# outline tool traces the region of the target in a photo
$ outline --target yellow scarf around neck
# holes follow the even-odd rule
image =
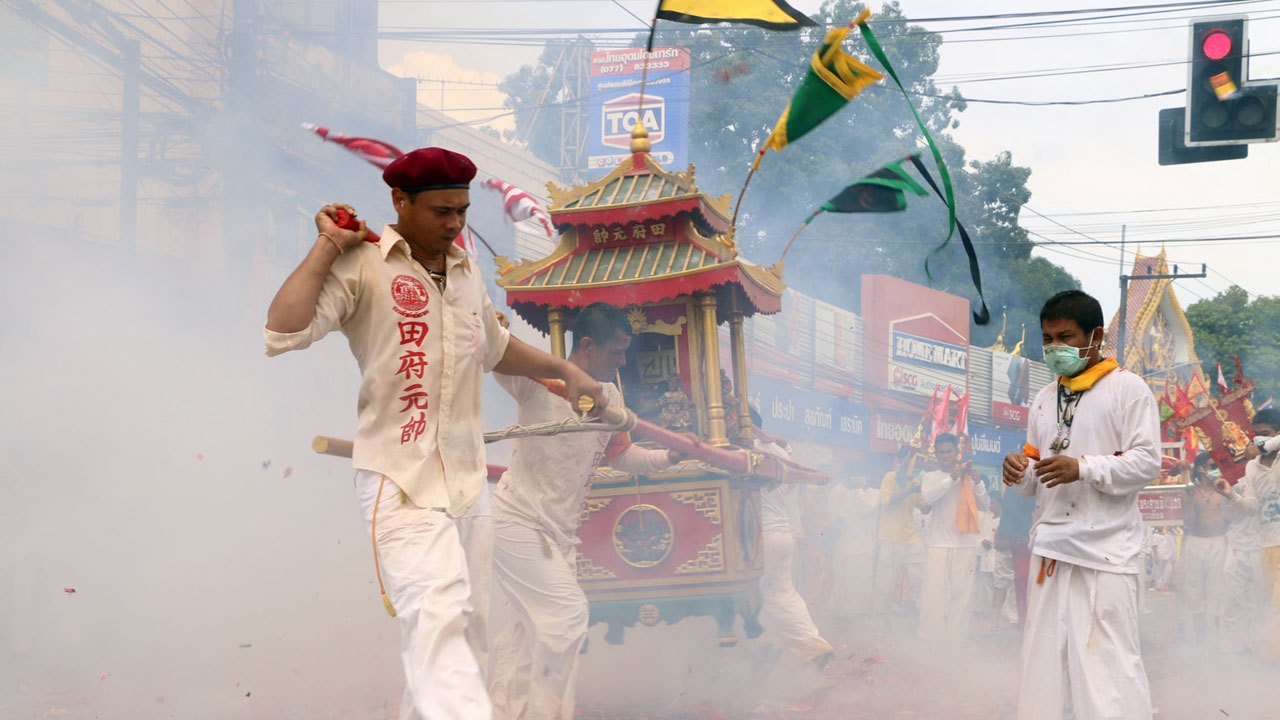
[[[1117,362],[1114,358],[1108,357],[1103,359],[1093,366],[1072,377],[1059,377],[1059,383],[1072,392],[1081,392],[1089,389],[1101,378],[1119,367]]]

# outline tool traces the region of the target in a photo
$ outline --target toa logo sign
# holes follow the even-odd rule
[[[601,135],[603,144],[611,147],[630,148],[631,132],[637,122],[642,120],[649,133],[649,142],[656,144],[662,141],[665,135],[666,117],[666,105],[664,97],[645,94],[643,105],[639,102],[642,96],[638,93],[631,93],[603,103]]]

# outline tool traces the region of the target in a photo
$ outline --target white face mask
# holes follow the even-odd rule
[[[1058,343],[1043,345],[1043,351],[1045,363],[1054,374],[1063,377],[1074,377],[1084,370],[1088,363],[1088,356],[1091,350],[1101,344],[1091,344],[1083,348]]]

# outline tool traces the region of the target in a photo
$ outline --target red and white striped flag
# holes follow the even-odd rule
[[[484,186],[501,193],[503,197],[503,208],[506,215],[513,223],[531,219],[537,220],[542,226],[549,237],[554,238],[555,234],[549,216],[538,204],[536,199],[527,192],[496,178],[490,178],[484,182]]]
[[[1215,363],[1217,370],[1217,383],[1222,394],[1225,395],[1229,393],[1229,386],[1222,371],[1220,363]]]
[[[376,139],[348,136],[344,134],[332,132],[329,128],[310,123],[302,123],[303,128],[314,133],[326,141],[341,145],[362,159],[384,170],[394,160],[405,154],[396,147],[388,143]]]

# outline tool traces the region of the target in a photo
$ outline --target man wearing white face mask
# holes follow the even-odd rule
[[[1059,379],[1038,392],[1031,405],[1026,448],[1004,459],[1003,482],[1037,501],[1030,537],[1032,560],[1018,699],[1019,720],[1089,719],[1148,720],[1153,716],[1148,682],[1140,653],[1138,619],[1138,558],[1144,537],[1137,501],[1138,492],[1160,475],[1159,422],[1153,393],[1141,378],[1118,367],[1114,359],[1102,357],[1103,315],[1096,299],[1074,289],[1051,297],[1040,311],[1045,361]]]
[[[1253,420],[1255,442],[1260,451],[1258,456],[1251,460],[1246,467],[1246,480],[1257,503],[1264,594],[1269,600],[1269,611],[1265,634],[1265,647],[1267,658],[1280,662],[1280,463],[1275,462],[1280,448],[1280,412],[1274,409],[1258,411]]]

